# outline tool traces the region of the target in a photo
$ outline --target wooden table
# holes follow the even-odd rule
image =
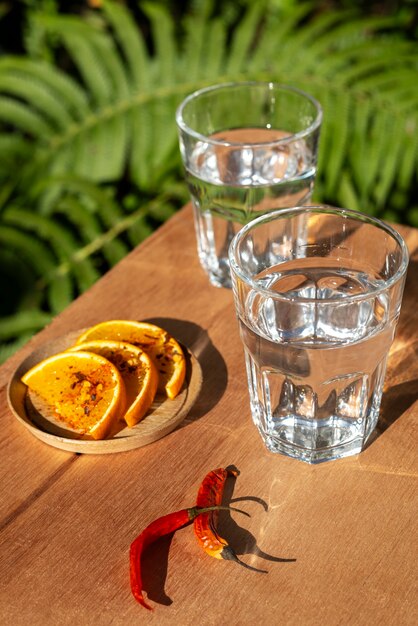
[[[418,231],[402,228],[412,255],[400,323],[390,358],[386,388],[377,437],[361,455],[313,467],[266,451],[250,418],[243,355],[230,291],[211,287],[198,263],[190,207],[186,207],[79,298],[0,369],[1,455],[0,621],[1,625],[89,624],[251,625],[256,624],[397,625],[418,623],[416,596],[416,454],[418,403]],[[110,318],[148,319],[164,326],[195,353],[202,366],[204,382],[200,396],[181,426],[158,442],[132,451],[108,455],[81,455],[59,450],[36,439],[13,416],[6,403],[6,387],[11,375],[23,358],[41,344],[70,331]],[[129,592],[128,554],[130,542],[151,520],[170,511],[193,505],[201,479],[210,469],[231,464],[239,467],[240,475],[226,496],[251,514],[251,519],[234,513],[223,518],[222,533],[245,562],[268,571],[267,575],[250,571],[231,562],[212,559],[199,549],[190,526],[154,546],[144,561],[144,587],[155,610],[151,613],[137,604]]]

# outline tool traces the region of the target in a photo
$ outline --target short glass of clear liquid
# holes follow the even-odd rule
[[[354,211],[328,207],[299,207],[275,211],[255,219],[241,229],[231,243],[229,254],[235,304],[245,356],[252,417],[268,449],[310,463],[316,463],[359,453],[376,427],[380,407],[387,360],[399,315],[408,260],[408,252],[404,240],[393,228],[381,221]]]
[[[230,287],[231,283],[228,259],[228,247],[235,233],[252,218],[275,208],[301,205],[310,203],[317,166],[318,143],[322,117],[321,107],[315,99],[298,89],[269,82],[248,82],[215,85],[198,91],[188,96],[179,107],[176,114],[181,152],[193,205],[199,259],[213,286]]]

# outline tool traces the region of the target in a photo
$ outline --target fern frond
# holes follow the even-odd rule
[[[120,5],[113,2],[105,2],[103,8],[105,14],[114,30],[116,39],[122,50],[128,66],[129,76],[132,81],[134,89],[146,88],[150,85],[149,66],[149,60],[144,40],[140,31],[134,23],[127,9]]]
[[[73,78],[54,67],[43,62],[34,61],[30,59],[11,56],[5,56],[0,58],[0,74],[6,76],[10,74],[17,75],[27,79],[32,82],[37,81],[42,84],[55,94],[56,99],[65,105],[75,119],[80,118],[80,119],[89,114],[90,110],[87,94],[82,88]]]
[[[265,8],[265,4],[262,0],[252,5],[238,26],[234,34],[227,64],[227,71],[231,74],[242,71],[249,56],[254,46],[256,38],[258,24]]]
[[[0,363],[3,363],[16,352],[16,351],[27,343],[36,331],[31,332],[22,332],[16,339],[0,345]],[[35,330],[41,330],[41,328]]]
[[[27,78],[17,75],[5,75],[0,73],[0,92],[11,95],[17,98],[22,99],[29,103],[35,109],[40,109],[45,116],[59,129],[66,128],[71,124],[72,119],[68,112],[50,91],[50,90],[43,85]]]
[[[41,329],[51,321],[53,316],[50,314],[49,314],[36,309],[32,310],[21,311],[13,315],[0,318],[0,341],[10,340],[15,338],[24,333],[29,333],[31,334]]]
[[[57,187],[61,194],[63,191],[82,194],[83,196],[91,201],[91,210],[99,216],[102,223],[102,228],[109,229],[120,222],[122,215],[121,209],[118,206],[103,190],[99,188],[90,181],[76,176],[62,174],[49,178],[42,178],[38,183],[34,191],[37,196],[41,195],[46,188],[51,189]],[[108,261],[112,266],[119,262],[127,254],[128,249],[125,243],[118,239],[107,239],[105,249],[105,254]],[[51,205],[47,214],[51,214],[55,208]]]
[[[9,247],[18,252],[21,257],[29,262],[35,271],[40,276],[48,274],[55,266],[55,259],[48,246],[34,237],[16,228],[2,224],[0,224],[0,242],[2,246]]]
[[[357,211],[362,212],[370,213],[370,208],[365,204],[360,202],[358,195],[354,186],[350,178],[348,173],[344,171],[341,176],[340,181],[339,196],[341,200],[341,206],[348,207]]]
[[[75,296],[76,292],[74,289],[71,276],[64,272],[61,276],[55,277],[49,282],[47,292],[48,305],[51,311],[54,315],[58,314],[66,308],[71,303]],[[43,283],[39,283],[39,288],[43,287]]]
[[[277,50],[284,62],[287,62],[294,72],[306,72],[303,66],[304,60],[310,67],[307,71],[315,73],[315,66],[312,67],[312,59],[316,59],[321,58],[324,50],[328,49],[328,42],[322,43],[321,37],[339,24],[352,13],[345,11],[339,11],[337,12],[328,12],[318,16],[315,20],[308,22],[305,26],[301,25],[294,31],[288,32],[287,36],[277,43]],[[309,55],[305,53],[309,50]],[[300,51],[304,51],[303,55]]]
[[[159,223],[169,217],[186,198],[175,124],[175,111],[182,98],[196,89],[218,82],[264,80],[292,84],[317,97],[324,109],[315,197],[317,201],[343,205],[384,216],[390,215],[389,199],[410,196],[418,173],[418,87],[416,79],[418,56],[415,45],[403,40],[397,16],[366,18],[342,10],[320,12],[314,2],[263,2],[216,3],[211,0],[197,0],[190,5],[182,24],[177,24],[163,3],[147,2],[143,6],[151,26],[149,53],[143,33],[124,3],[106,0],[93,18],[87,10],[87,19],[31,9],[31,19],[36,21],[36,50],[50,61],[3,55],[0,59],[0,208],[0,242],[5,260],[18,253],[30,268],[33,286],[22,300],[32,310],[48,307],[52,315],[62,309],[102,271],[120,260]],[[115,200],[126,186],[134,187],[135,209]],[[64,48],[66,71],[58,68]],[[105,182],[110,194],[98,186]]]
[[[174,36],[174,23],[167,9],[162,5],[157,4],[153,2],[143,2],[141,7],[150,20],[153,34],[153,38],[156,51],[154,66],[155,72],[153,78],[161,85],[169,85],[174,83],[177,75],[175,61],[177,57],[177,48]]]
[[[183,22],[184,32],[184,44],[182,52],[182,58],[183,62],[187,68],[187,73],[191,80],[198,80],[202,66],[205,62],[210,60],[210,53],[207,49],[207,42],[211,40],[207,36],[207,19],[204,11],[200,10],[200,12],[186,17]]]
[[[400,189],[404,191],[408,189],[412,183],[418,168],[418,120],[411,119],[406,121],[406,134],[409,138],[408,142],[404,142],[403,149],[398,168],[398,177]]]
[[[45,121],[45,119],[30,109],[22,103],[12,98],[4,97],[0,96],[0,120],[10,124],[22,131],[29,133],[39,140],[52,136],[54,132],[53,126]]]
[[[72,195],[66,194],[58,200],[50,214],[51,215],[61,215],[71,221],[76,229],[77,229],[81,239],[87,244],[101,233],[101,225],[95,214],[89,209],[76,197]]]
[[[41,238],[49,242],[57,257],[61,262],[65,262],[74,255],[78,247],[71,233],[55,222],[44,216],[22,209],[15,207],[9,207],[4,213],[3,217],[4,223],[35,233]],[[73,265],[73,271],[80,291],[83,291],[93,284],[97,278],[97,273],[87,258]]]
[[[227,47],[227,33],[225,24],[221,18],[215,18],[213,21],[207,24],[206,29],[207,36],[205,39],[205,51],[201,60],[201,68],[203,75],[212,80],[216,81],[223,71],[223,65],[226,54]]]
[[[281,13],[268,14],[264,22],[262,32],[259,37],[259,44],[253,52],[248,60],[249,64],[249,71],[253,72],[261,69],[274,70],[277,72],[277,68],[280,64],[283,56],[280,50],[282,43],[292,36],[292,34],[298,30],[302,22],[307,19],[312,10],[312,3],[305,2],[295,6],[293,10],[284,17]]]
[[[380,163],[379,175],[373,195],[379,208],[384,207],[385,198],[386,198],[397,177],[398,171],[398,164],[401,160],[403,147],[403,135],[404,131],[402,118],[398,118],[392,119],[389,133],[388,131],[385,135],[386,142],[382,150],[382,155]]]
[[[56,17],[50,16],[41,17],[42,24],[46,31],[52,33],[60,39],[66,47],[93,99],[96,105],[104,106],[113,100],[112,80],[105,62],[109,52],[109,42],[106,36],[87,23],[74,17],[61,15]]]

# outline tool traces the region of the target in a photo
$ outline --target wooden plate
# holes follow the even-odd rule
[[[173,431],[185,418],[195,401],[200,391],[202,383],[202,374],[199,362],[189,350],[182,345],[186,358],[186,379],[180,394],[172,401],[158,394],[147,416],[132,429],[120,423],[120,430],[105,440],[81,439],[79,435],[70,431],[48,416],[48,412],[42,410],[42,405],[32,401],[33,399],[28,393],[27,387],[21,382],[22,375],[38,362],[73,345],[84,329],[81,329],[42,346],[36,350],[21,363],[14,373],[8,385],[7,396],[9,405],[16,418],[36,437],[45,443],[57,448],[71,452],[94,454],[103,454],[127,451],[144,446],[161,438]]]

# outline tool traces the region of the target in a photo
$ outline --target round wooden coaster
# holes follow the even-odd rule
[[[182,346],[186,359],[186,379],[182,389],[174,401],[158,395],[144,419],[131,429],[121,422],[107,439],[97,440],[84,438],[69,430],[52,416],[46,407],[32,394],[28,393],[28,388],[20,381],[23,374],[40,361],[72,346],[85,329],[80,329],[42,346],[29,355],[19,366],[14,373],[8,385],[7,396],[9,405],[16,418],[38,439],[54,447],[71,452],[94,454],[103,454],[127,451],[144,446],[161,438],[173,431],[186,417],[200,392],[202,381],[202,372],[199,362],[187,348]]]

